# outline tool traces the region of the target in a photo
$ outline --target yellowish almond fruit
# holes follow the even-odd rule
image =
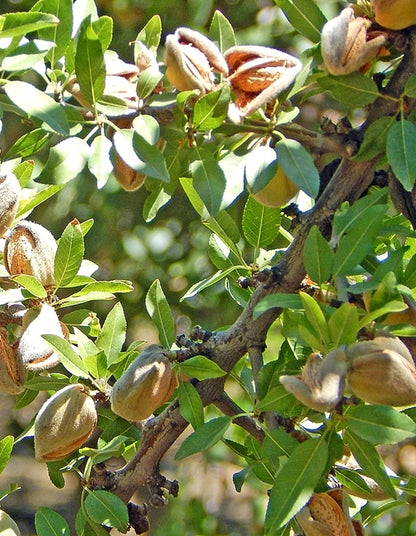
[[[15,347],[9,344],[5,330],[0,329],[0,391],[10,394],[18,394],[24,391],[24,385],[27,375],[27,371]]]
[[[255,193],[250,192],[253,198],[262,205],[275,208],[284,206],[298,193],[299,189],[287,176],[279,165],[275,174],[265,187]]]
[[[65,387],[57,392],[45,402],[36,417],[34,426],[35,459],[40,462],[47,462],[62,459],[77,449],[81,447],[95,429],[97,422],[97,414],[93,399],[86,393],[83,384],[73,384]]]
[[[416,24],[416,4],[414,0],[372,0],[372,3],[375,15],[375,19],[377,23],[386,28],[396,30],[400,30],[412,25]]]
[[[150,345],[134,360],[125,372],[114,384],[111,397],[111,409],[118,415],[130,421],[138,421],[147,419],[155,410],[168,401],[176,387],[177,383],[176,375],[164,349],[159,345]]]

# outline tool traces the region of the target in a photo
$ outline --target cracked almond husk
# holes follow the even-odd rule
[[[11,394],[18,394],[24,391],[24,385],[27,375],[27,371],[19,355],[15,346],[9,344],[6,331],[0,328],[0,392]]]
[[[42,335],[51,334],[64,338],[62,326],[54,308],[46,303],[42,303],[39,307],[33,307],[26,312],[23,318],[22,325],[23,331],[19,340],[17,352],[19,357],[28,369],[33,370],[42,370],[54,367],[59,363],[59,357],[51,348],[42,337]]]
[[[294,56],[276,49],[260,46],[233,46],[223,54],[229,69],[228,81],[237,98],[233,106],[230,106],[230,117],[236,116],[240,119],[250,115],[267,103],[272,101],[292,84],[302,67],[301,62]]]
[[[124,373],[114,384],[111,397],[111,409],[118,415],[130,421],[139,421],[147,419],[162,405],[169,400],[177,385],[176,374],[168,357],[168,352],[159,345],[154,344],[148,347],[135,359]]]
[[[82,446],[94,430],[97,423],[97,413],[93,399],[86,393],[83,384],[73,384],[65,387],[57,392],[45,402],[36,417],[34,425],[34,435],[35,457],[38,462],[48,462],[64,458],[71,453]]]
[[[306,536],[356,536],[356,534],[348,514],[338,502],[331,495],[331,493],[314,493],[307,505],[297,514],[296,519]]]
[[[321,36],[321,51],[325,66],[330,73],[336,75],[345,75],[360,70],[383,51],[387,40],[385,33],[378,31],[370,31],[371,22],[367,19],[363,17],[356,17],[353,7],[347,7],[336,17],[328,21],[322,29]]]
[[[22,536],[19,528],[15,521],[3,510],[0,509],[0,534],[3,536]]]
[[[32,275],[45,287],[54,285],[54,263],[57,246],[54,237],[47,229],[40,225],[23,219],[19,224],[12,228],[5,242],[4,251],[4,263],[9,274],[13,276],[23,274]]]
[[[178,91],[199,90],[202,95],[214,90],[216,86],[214,72],[224,75],[228,75],[228,68],[226,63],[217,46],[209,38],[198,32],[185,27],[176,28],[175,34],[170,34],[166,37],[165,48],[165,55],[166,75],[169,81]]]
[[[376,22],[387,29],[400,30],[416,24],[416,6],[414,0],[372,0],[372,5],[374,10]]]
[[[400,339],[392,337],[377,337],[370,341],[363,341],[349,347],[346,352],[350,362],[347,380],[350,389],[356,396],[369,403],[393,406],[407,406],[416,404],[416,369],[410,352]]]
[[[21,189],[20,185],[16,177],[13,173],[9,172],[0,176],[0,238],[4,236],[7,231],[10,227],[16,215],[20,197]]]
[[[305,405],[317,411],[324,412],[334,409],[340,401],[342,397],[345,377],[348,369],[347,356],[341,347],[329,353],[323,359],[319,354],[313,353],[309,356],[300,376],[281,376],[280,381],[284,387]]]

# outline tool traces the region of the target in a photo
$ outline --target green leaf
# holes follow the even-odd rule
[[[303,250],[305,269],[309,276],[312,280],[320,285],[330,279],[332,271],[333,252],[329,244],[322,235],[317,226],[315,224],[311,229],[305,242],[304,251]]]
[[[131,283],[126,281],[119,281],[115,280],[113,281],[98,281],[89,283],[79,291],[66,298],[63,298],[60,302],[60,306],[66,306],[74,304],[78,304],[93,300],[108,299],[113,299],[114,297],[113,293],[131,292],[133,288]]]
[[[82,360],[74,350],[69,342],[57,335],[48,334],[41,337],[46,340],[50,346],[57,354],[64,367],[72,374],[85,379],[89,379],[89,374]]]
[[[141,171],[146,175],[158,179],[164,182],[169,182],[170,178],[169,174],[163,154],[158,148],[150,143],[142,136],[135,132],[133,133],[133,148],[138,156],[145,165],[144,169]]]
[[[32,12],[19,12],[17,13],[8,13],[0,16],[0,39],[18,37],[20,37],[29,33],[52,27],[57,25],[59,21],[55,16],[49,14]]]
[[[159,331],[159,336],[161,345],[169,349],[175,339],[175,323],[169,306],[159,280],[157,278],[150,287],[146,296],[145,303],[148,314],[156,325]]]
[[[4,90],[11,102],[24,112],[26,113],[29,118],[34,117],[42,121],[53,131],[64,136],[69,135],[69,124],[63,107],[44,92],[38,89],[31,84],[21,81],[8,81],[4,86]]]
[[[75,521],[76,532],[77,536],[108,536],[108,531],[104,527],[99,524],[94,522],[90,519],[87,519],[84,512],[82,508],[80,508],[77,513]]]
[[[88,17],[82,24],[76,48],[75,59],[75,73],[83,95],[91,104],[95,104],[104,92],[106,71],[103,52],[101,43]]]
[[[262,314],[271,308],[294,309],[298,310],[303,309],[303,304],[299,294],[278,293],[274,295],[265,297],[255,306],[254,313],[254,318],[258,318]]]
[[[320,180],[318,171],[311,155],[300,143],[294,140],[286,139],[282,139],[276,145],[276,150],[278,154],[278,158],[279,164],[289,179],[299,188],[311,197],[314,198],[318,195]]]
[[[311,296],[303,292],[299,292],[299,295],[302,301],[305,311],[306,318],[313,327],[320,338],[327,348],[331,347],[330,346],[330,342],[329,331],[326,319],[324,314],[320,306],[316,300]]]
[[[90,153],[90,148],[87,142],[81,138],[73,136],[62,141],[51,147],[48,159],[42,171],[37,180],[42,183],[47,184],[64,184],[73,179],[81,173],[88,161]]]
[[[77,274],[81,266],[84,254],[84,247],[83,234],[78,220],[73,220],[66,227],[59,241],[54,263],[54,274],[57,287],[62,287],[70,283]]]
[[[37,536],[70,536],[70,529],[65,519],[59,514],[50,508],[44,507],[40,507],[35,514],[35,525]]]
[[[385,152],[386,146],[387,135],[390,128],[395,121],[394,116],[384,116],[371,123],[364,133],[364,138],[358,152],[353,158],[353,160],[361,161],[364,160],[368,160],[377,156]]]
[[[193,125],[196,130],[210,130],[219,127],[223,122],[227,114],[230,97],[230,88],[226,83],[220,90],[209,93],[199,98],[195,104],[193,111]]]
[[[382,218],[388,207],[384,205],[375,205],[366,210],[360,218],[348,229],[348,233],[342,237],[335,252],[333,260],[333,278],[350,274],[353,269],[360,264],[367,254],[371,253],[373,246],[373,242],[379,231],[383,222]]]
[[[4,438],[0,440],[0,475],[7,465],[13,448],[14,440],[13,436],[9,435],[4,437]]]
[[[112,40],[113,34],[113,19],[108,16],[100,16],[97,20],[93,21],[91,25],[95,33],[101,44],[102,52],[106,51]]]
[[[27,185],[31,178],[34,167],[34,161],[24,161],[19,164],[13,171],[17,178],[22,189]]]
[[[202,280],[196,283],[190,287],[186,293],[182,296],[180,301],[191,298],[199,293],[203,290],[213,285],[222,280],[235,271],[244,268],[244,266],[240,266],[236,265],[238,266],[233,266],[227,269],[218,271],[210,277]]]
[[[352,344],[356,341],[358,329],[358,311],[355,305],[348,303],[344,303],[333,313],[329,319],[328,324],[329,333],[334,349],[342,345],[347,345]]]
[[[101,189],[106,183],[113,170],[113,165],[110,158],[110,152],[112,145],[111,141],[104,135],[100,135],[95,137],[91,145],[91,150],[88,162],[88,168],[92,174],[97,178],[97,188]]]
[[[345,418],[351,431],[358,436],[374,445],[385,444],[394,444],[409,438],[416,436],[416,425],[410,417],[389,406],[369,405],[365,405],[352,408],[345,416]]]
[[[57,193],[63,188],[63,185],[51,185],[37,192],[33,197],[29,197],[20,201],[18,210],[17,214],[17,218],[20,219],[25,216],[29,214],[32,210]]]
[[[217,42],[220,52],[223,53],[229,48],[236,45],[236,40],[234,30],[231,24],[227,18],[217,9],[214,13],[209,30],[209,36],[212,40]]]
[[[94,522],[115,528],[124,533],[127,532],[128,522],[128,512],[126,504],[117,496],[108,491],[102,490],[98,490],[89,493],[84,503],[87,514]]]
[[[39,281],[34,277],[30,275],[22,274],[13,278],[17,283],[23,287],[32,294],[32,295],[42,299],[47,297],[47,291]]]
[[[107,365],[110,366],[117,361],[126,337],[126,333],[127,325],[122,305],[118,302],[108,314],[100,333],[96,341],[96,346],[103,349],[107,358]]]
[[[191,455],[201,451],[209,449],[219,441],[220,441],[232,422],[232,417],[222,416],[213,419],[205,423],[188,436],[185,439],[179,448],[175,455],[175,460],[179,461]]]
[[[326,22],[326,18],[319,8],[316,3],[310,0],[275,0],[275,2],[284,12],[288,20],[297,31],[315,43],[319,41],[322,27]]]
[[[394,123],[389,129],[387,135],[387,143],[386,150],[388,160],[395,175],[406,191],[411,191],[414,185],[416,177],[416,126],[408,120],[403,119]]]
[[[298,445],[282,468],[276,476],[276,482],[271,491],[265,519],[265,534],[271,536],[281,527],[285,525],[305,504],[310,497],[322,474],[325,469],[328,456],[328,446],[322,439],[309,439]]]
[[[330,91],[335,99],[351,106],[366,106],[375,100],[379,95],[377,86],[373,80],[358,72],[355,72],[351,74],[336,76],[329,75],[319,78],[318,83],[325,90]]]
[[[405,85],[404,92],[407,96],[414,98],[416,98],[416,74],[412,74],[406,81]]]
[[[154,15],[147,23],[143,28],[138,34],[135,41],[143,43],[148,49],[154,53],[156,52],[160,42],[162,27],[161,19],[159,15]],[[141,51],[140,47],[136,45],[134,52],[135,59]]]
[[[159,70],[158,65],[151,65],[141,72],[138,77],[137,86],[137,94],[139,98],[143,100],[150,96],[163,77],[163,74]]]
[[[215,158],[209,154],[201,154],[203,151],[197,151],[201,159],[195,160],[190,164],[190,169],[193,179],[193,185],[196,191],[203,202],[210,216],[215,218],[222,208],[222,202],[226,185],[224,173]]]
[[[32,390],[39,391],[58,390],[68,385],[68,377],[62,374],[55,373],[50,376],[45,376],[37,375],[30,379],[25,382],[25,387]]]
[[[271,244],[276,238],[280,230],[281,213],[279,209],[267,207],[256,202],[255,199],[249,196],[244,209],[242,223],[242,227],[244,235],[249,244],[257,249],[261,248],[265,248]]]
[[[245,177],[249,190],[252,194],[256,194],[264,188],[276,174],[278,162],[278,158],[275,150],[267,145],[261,145],[256,147],[249,153],[245,163]]]
[[[224,376],[227,373],[222,369],[214,362],[204,356],[195,356],[186,360],[178,365],[178,368],[190,377],[194,377],[201,381],[202,380]]]
[[[179,403],[179,410],[182,417],[190,423],[195,430],[204,424],[204,412],[201,399],[196,389],[190,382],[182,382],[177,389],[177,395]]]
[[[42,129],[35,129],[20,137],[11,147],[7,152],[5,158],[7,160],[19,157],[26,158],[38,152],[49,143],[51,135],[50,133],[46,132]]]
[[[52,14],[59,20],[59,24],[56,26],[38,31],[38,34],[41,39],[55,43],[55,47],[48,53],[47,58],[50,62],[52,68],[54,68],[59,59],[64,55],[67,47],[71,39],[72,25],[73,21],[72,10],[72,0],[43,0],[40,6],[42,12]]]
[[[375,480],[389,495],[395,498],[396,494],[395,490],[388,476],[387,476],[384,464],[379,454],[373,445],[355,434],[350,430],[345,431],[344,439],[350,448],[352,453],[364,472],[364,474]]]

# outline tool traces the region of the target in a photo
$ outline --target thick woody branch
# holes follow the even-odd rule
[[[262,273],[261,280],[254,292],[247,306],[235,323],[227,330],[214,333],[198,344],[199,351],[217,363],[226,371],[231,371],[238,360],[246,354],[249,349],[263,348],[268,330],[280,313],[280,309],[270,309],[256,319],[253,314],[255,306],[266,296],[281,292],[292,293],[297,292],[305,275],[303,256],[304,243],[313,225],[317,226],[325,236],[329,236],[333,215],[345,200],[354,203],[370,185],[373,179],[377,158],[364,162],[351,161],[344,158],[313,209],[302,216],[296,238],[275,267]],[[180,414],[177,401],[144,427],[141,447],[134,458],[126,467],[108,476],[108,480],[115,494],[127,502],[138,486],[145,485],[161,458],[185,429],[188,424]],[[393,101],[388,98],[390,89],[395,99],[402,93],[404,85],[409,75],[415,71],[416,30],[409,31],[409,49],[389,84],[384,91],[385,96],[378,98],[370,109],[366,126],[387,113],[394,113]],[[223,396],[224,378],[202,381],[196,386],[204,405],[214,403],[226,412],[231,411],[229,403]]]

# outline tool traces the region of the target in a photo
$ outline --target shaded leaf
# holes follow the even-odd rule
[[[326,21],[326,18],[316,3],[309,0],[274,0],[277,5],[283,10],[287,18],[296,30],[313,42],[318,42],[320,39],[321,30]]]
[[[103,349],[107,358],[107,366],[110,366],[117,361],[126,337],[126,333],[127,325],[123,310],[121,303],[117,303],[108,314],[96,342],[96,346]]]
[[[50,508],[44,507],[40,507],[35,514],[35,525],[37,536],[70,536],[70,529],[65,519],[59,514]]]
[[[330,278],[332,271],[333,252],[329,244],[322,235],[317,226],[315,224],[311,229],[305,243],[303,252],[305,268],[309,276],[312,280],[320,285]]]
[[[386,144],[387,157],[392,168],[393,172],[406,191],[411,191],[415,182],[416,176],[416,126],[408,120],[403,119],[396,122],[389,128],[387,136],[387,146]]]
[[[242,222],[242,227],[244,235],[249,244],[257,249],[261,248],[265,248],[271,244],[276,238],[280,230],[281,213],[279,209],[264,206],[257,202],[250,196],[247,200],[244,210]]]
[[[9,435],[4,437],[4,438],[0,440],[0,473],[2,473],[8,462],[13,448],[14,440],[13,436]]]
[[[320,180],[318,171],[311,155],[300,143],[294,140],[286,139],[282,139],[276,145],[276,149],[278,154],[279,164],[287,176],[298,188],[302,190],[311,197],[314,198],[318,195]]]
[[[83,95],[91,104],[95,104],[98,99],[102,96],[105,86],[105,79],[106,71],[103,52],[101,43],[91,24],[90,19],[85,19],[81,26],[81,29],[76,48],[75,59],[75,73]]]
[[[85,508],[88,515],[94,522],[115,528],[124,533],[127,531],[128,523],[128,512],[126,504],[117,496],[108,491],[102,490],[98,490],[89,493],[85,500]]]
[[[177,389],[177,393],[179,404],[179,410],[182,417],[190,423],[195,430],[204,424],[204,412],[201,399],[195,387],[189,382],[182,382]]]
[[[379,95],[377,86],[373,80],[358,72],[355,72],[350,74],[335,76],[330,75],[319,78],[318,83],[325,90],[330,91],[335,99],[351,106],[364,106],[369,104],[375,100]]]

